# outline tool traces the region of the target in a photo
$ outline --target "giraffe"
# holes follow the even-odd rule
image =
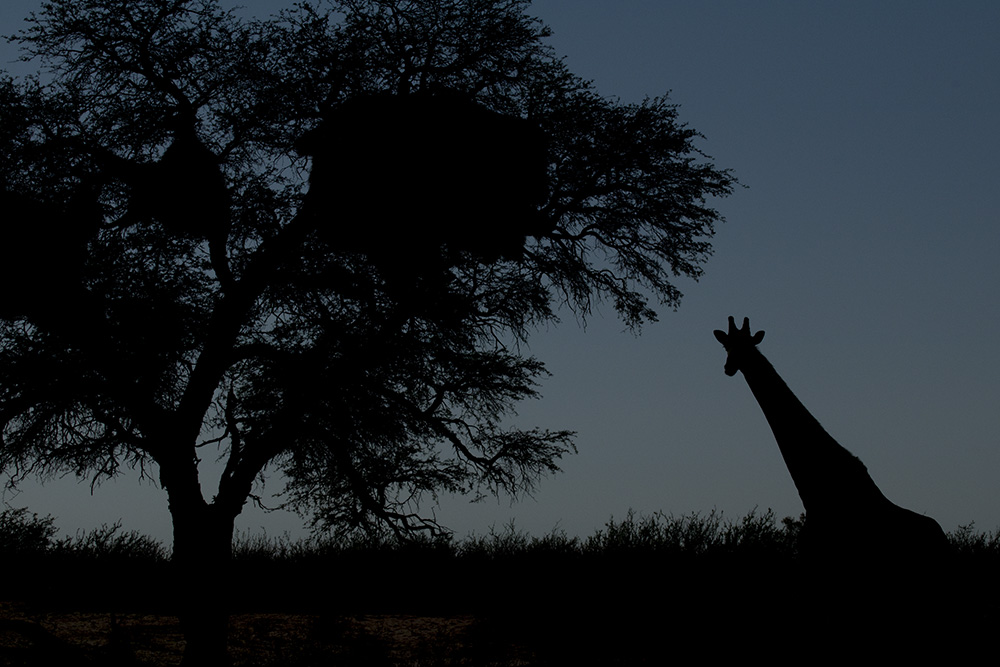
[[[756,346],[763,340],[764,332],[750,333],[749,318],[745,318],[739,330],[730,315],[728,333],[718,330],[713,331],[728,353],[724,372],[730,377],[741,371],[770,427],[805,509],[806,517],[802,538],[803,556],[839,566],[865,566],[876,563],[896,569],[913,567],[921,569],[939,562],[948,552],[948,541],[939,524],[933,519],[893,504],[878,488],[863,463],[829,435],[792,392]]]

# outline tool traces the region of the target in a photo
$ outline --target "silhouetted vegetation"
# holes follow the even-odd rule
[[[419,613],[435,600],[447,600],[450,606],[488,608],[496,602],[486,600],[479,590],[466,590],[467,576],[488,577],[493,588],[503,589],[502,580],[523,589],[551,587],[570,572],[590,571],[592,584],[604,574],[618,580],[627,569],[646,577],[646,567],[662,573],[700,568],[787,568],[799,560],[797,541],[802,519],[787,517],[779,522],[770,510],[728,521],[720,512],[679,516],[661,513],[642,515],[630,512],[620,520],[611,519],[591,536],[580,538],[557,530],[541,536],[532,535],[511,524],[458,540],[451,536],[371,537],[356,534],[339,537],[299,538],[252,533],[237,533],[233,545],[233,567],[238,571],[261,572],[263,581],[281,582],[281,586],[259,586],[242,604],[258,609],[336,607],[346,611],[389,609]],[[6,572],[36,572],[39,577],[25,576],[10,580],[3,590],[7,597],[34,590],[55,562],[59,567],[117,569],[117,576],[127,578],[128,569],[169,564],[169,550],[156,540],[113,524],[71,536],[60,536],[52,516],[41,517],[22,508],[0,511],[0,567]],[[995,572],[1000,579],[1000,530],[978,532],[971,523],[948,534],[960,571]],[[418,583],[407,585],[406,580],[426,580],[438,591],[421,593]],[[144,598],[156,598],[156,590],[143,591]]]
[[[190,664],[221,662],[227,597],[250,598],[262,583],[253,575],[227,582],[234,523],[265,470],[285,482],[283,502],[323,528],[440,532],[419,501],[440,492],[477,496],[528,492],[574,450],[572,432],[563,428],[516,428],[506,419],[518,402],[535,397],[545,367],[520,344],[565,306],[582,318],[602,299],[633,329],[657,317],[649,299],[671,308],[679,303],[678,277],[700,277],[719,216],[710,200],[730,194],[736,181],[698,148],[700,138],[665,95],[629,104],[599,94],[547,45],[548,29],[529,14],[528,0],[334,0],[292,3],[274,18],[244,18],[213,0],[49,0],[14,38],[45,76],[0,79],[0,211],[8,222],[0,260],[5,289],[0,296],[0,466],[14,484],[28,476],[113,477],[126,465],[156,475],[170,501],[176,578],[162,584],[184,597]],[[209,446],[225,464],[213,482],[199,466]]]
[[[237,535],[233,547],[233,577],[252,576],[260,585],[235,599],[233,612],[245,614],[293,613],[309,619],[316,642],[349,642],[360,664],[389,664],[384,645],[358,634],[351,620],[374,614],[476,619],[463,636],[467,649],[490,664],[580,664],[597,659],[607,664],[655,662],[665,642],[712,645],[713,656],[747,655],[762,650],[761,638],[782,632],[782,652],[842,633],[830,650],[847,652],[862,642],[888,642],[892,632],[929,632],[923,650],[963,655],[979,644],[978,637],[1000,619],[1000,531],[976,532],[971,524],[948,535],[956,556],[953,567],[955,595],[912,625],[909,616],[898,624],[894,605],[875,590],[831,611],[796,548],[801,518],[778,521],[772,512],[753,512],[735,521],[714,512],[681,516],[628,514],[584,538],[556,530],[538,537],[510,525],[460,539],[426,536],[407,539],[352,536],[303,539],[249,533]],[[0,512],[0,569],[19,575],[5,584],[4,598],[25,601],[37,609],[169,612],[172,604],[158,589],[128,585],[151,571],[165,572],[170,559],[159,543],[113,525],[68,537],[58,537],[52,517],[39,517],[22,509]],[[423,664],[454,664],[426,659]]]
[[[59,536],[52,516],[40,517],[23,509],[0,511],[0,571],[5,573],[2,596],[6,599],[27,599],[43,607],[70,606],[76,608],[127,606],[139,608],[160,606],[146,586],[122,585],[123,581],[141,581],[146,577],[166,577],[168,572],[169,550],[157,541],[134,531],[122,531],[120,523],[105,525],[88,532],[79,532],[73,537]]]

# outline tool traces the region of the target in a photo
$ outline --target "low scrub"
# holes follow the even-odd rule
[[[544,611],[548,601],[587,607],[624,608],[650,600],[672,600],[697,612],[703,600],[754,598],[779,593],[798,570],[797,538],[802,525],[801,518],[780,520],[769,510],[730,521],[719,512],[678,516],[661,513],[642,515],[632,512],[582,539],[557,530],[542,536],[529,535],[512,524],[459,540],[449,536],[403,540],[387,537],[295,538],[242,533],[234,540],[232,580],[244,584],[228,593],[235,609],[312,611],[352,613],[503,613],[523,607],[526,599],[516,591],[533,591],[532,608]],[[134,531],[123,531],[118,523],[60,538],[51,516],[42,517],[19,508],[0,511],[0,568],[6,573],[5,596],[71,604],[156,606],[156,578],[169,575],[169,551],[163,544]],[[1000,586],[1000,531],[978,533],[971,524],[949,534],[956,556],[957,586],[974,588],[992,599]]]

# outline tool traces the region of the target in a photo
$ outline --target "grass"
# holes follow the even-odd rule
[[[925,596],[923,574],[905,584],[914,591],[900,604],[877,577],[858,584],[833,573],[812,571],[800,561],[796,545],[802,519],[779,519],[771,512],[753,512],[734,521],[714,512],[681,516],[630,513],[582,539],[557,530],[537,537],[509,525],[460,540],[305,539],[244,533],[236,536],[231,568],[234,654],[238,664],[424,664],[658,664],[663,654],[742,658],[789,655],[820,642],[846,651],[883,644],[897,653],[937,654],[952,661],[988,640],[1000,616],[1000,531],[979,532],[971,523],[948,535],[956,553],[940,593]],[[95,628],[80,645],[103,646],[114,620],[132,634],[133,657],[158,642],[180,641],[165,601],[171,574],[168,551],[161,543],[114,525],[59,538],[52,519],[16,509],[0,512],[0,571],[5,573],[3,598],[21,605],[0,618],[46,625],[53,634],[89,624]],[[907,642],[920,637],[919,649]]]

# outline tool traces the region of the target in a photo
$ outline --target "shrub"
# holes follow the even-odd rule
[[[54,518],[50,516],[40,517],[24,508],[8,509],[0,512],[0,559],[5,560],[37,557],[47,553],[53,546],[53,539],[58,531],[54,524]]]
[[[75,538],[65,538],[54,545],[54,549],[64,558],[71,559],[120,563],[130,561],[137,563],[162,563],[170,559],[167,550],[159,541],[135,531],[121,532],[121,522],[110,525],[105,524],[88,532],[78,532]]]

